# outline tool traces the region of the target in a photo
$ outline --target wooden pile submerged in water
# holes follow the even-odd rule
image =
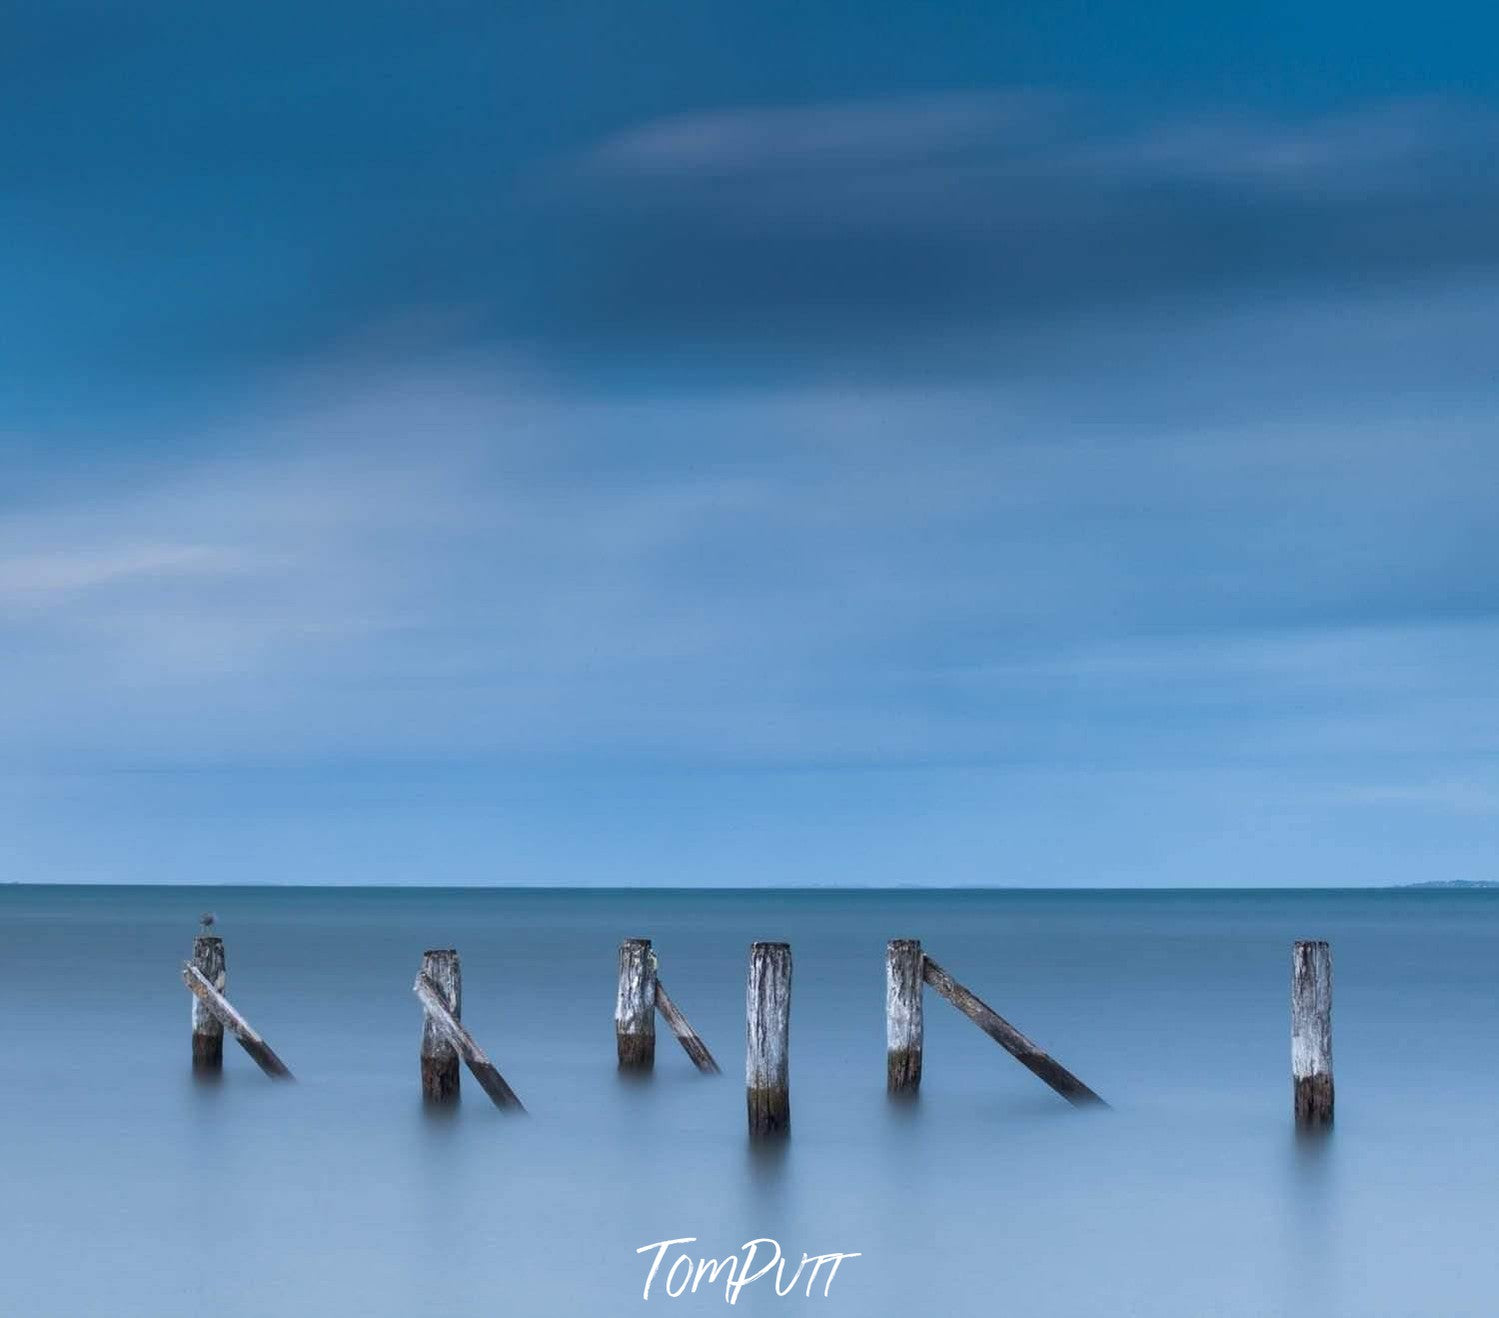
[[[887,947],[887,1091],[912,1095],[920,1086],[924,1047],[923,986],[928,984],[1051,1088],[1075,1106],[1106,1105],[1096,1093],[925,955],[918,940],[892,940]]]
[[[417,976],[413,990],[425,1009],[421,1053],[421,1069],[424,1100],[441,1103],[456,1101],[460,1093],[457,1061],[460,1057],[495,1105],[502,1110],[525,1111],[519,1099],[459,1019],[461,982],[458,952],[452,948],[425,952],[422,971]]]
[[[193,960],[183,966],[183,981],[194,996],[192,1051],[194,1069],[200,1073],[221,1070],[223,1031],[227,1028],[266,1075],[278,1079],[293,1079],[290,1070],[222,993],[227,983],[222,938],[204,934],[195,939]]]
[[[895,939],[888,944],[886,958],[887,1091],[894,1097],[913,1097],[920,1089],[924,1052],[923,990],[928,985],[1073,1106],[1107,1106],[1100,1096],[930,958],[916,939]],[[746,982],[746,1113],[751,1137],[784,1136],[790,1129],[789,1056],[792,956],[787,942],[752,943]],[[461,968],[457,949],[435,949],[425,952],[413,989],[424,1010],[419,1059],[423,1101],[443,1106],[459,1100],[461,1061],[499,1109],[524,1113],[519,1098],[461,1021]],[[1297,940],[1292,949],[1292,1067],[1294,1120],[1301,1129],[1328,1128],[1333,1118],[1331,1022],[1332,966],[1328,942]],[[698,1070],[709,1075],[720,1072],[711,1052],[662,985],[651,939],[629,938],[620,945],[615,1016],[617,1066],[623,1071],[648,1072],[655,1067],[655,1014],[660,1013]],[[224,940],[207,932],[213,918],[207,916],[181,977],[192,994],[192,1066],[198,1073],[222,1070],[223,1032],[227,1029],[269,1077],[291,1080],[291,1071],[228,999]]]
[[[649,939],[631,938],[620,944],[615,1020],[618,1065],[620,1069],[649,1071],[654,1067],[655,1035],[654,1017],[657,1012],[664,1018],[687,1054],[701,1072],[719,1074],[719,1067],[706,1046],[666,991],[657,974],[658,964]]]

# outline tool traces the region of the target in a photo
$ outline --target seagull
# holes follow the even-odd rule
[[[215,924],[215,915],[211,912],[204,912],[201,917],[201,933],[208,933]]]

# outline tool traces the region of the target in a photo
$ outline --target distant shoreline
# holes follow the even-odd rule
[[[1439,880],[1407,884],[1393,885],[1398,888],[1408,890],[1492,890],[1499,889],[1499,881],[1487,880]]]

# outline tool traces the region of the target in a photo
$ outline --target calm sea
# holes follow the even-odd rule
[[[1488,1315],[1499,1311],[1499,895],[1481,892],[919,893],[47,888],[0,886],[0,1312],[34,1318],[482,1315],[563,1316],[726,1312],[723,1287],[642,1303],[647,1243],[694,1236],[693,1256],[724,1257],[752,1237],[774,1237],[790,1254],[852,1252],[825,1296],[775,1298],[766,1280],[743,1291],[735,1312],[879,1315]],[[1111,1112],[1074,1112],[930,991],[924,1088],[917,1106],[891,1106],[884,1095],[883,949],[890,936],[920,936],[932,955],[1111,1102]],[[466,1077],[462,1108],[449,1120],[424,1114],[417,1089],[420,1009],[409,988],[425,946],[461,949],[465,1020],[527,1105],[529,1118],[505,1118]],[[746,1144],[743,1109],[744,963],[754,938],[793,944],[792,1139],[776,1154]],[[1330,1139],[1298,1142],[1289,1123],[1288,949],[1296,936],[1333,940],[1338,1124]],[[648,1083],[623,1083],[614,1072],[612,1014],[617,941],[630,934],[654,938],[665,983],[725,1067],[723,1077],[700,1077],[665,1033]],[[203,908],[215,910],[227,948],[230,995],[297,1074],[297,1085],[274,1085],[231,1043],[221,1083],[195,1083],[189,1073],[188,996],[177,975]]]

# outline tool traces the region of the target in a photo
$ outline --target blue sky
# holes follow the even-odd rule
[[[7,294],[0,302],[0,878],[20,881],[649,884],[1348,885],[1499,876],[1499,556],[1496,552],[1499,280],[1499,22],[1476,6],[1241,5],[674,4],[125,6],[57,1],[12,8],[0,52],[0,239]]]

